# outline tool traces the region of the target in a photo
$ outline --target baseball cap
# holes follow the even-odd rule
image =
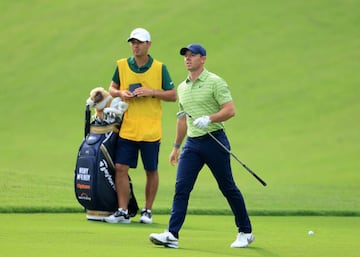
[[[149,32],[146,29],[142,28],[136,28],[131,32],[130,36],[127,41],[129,42],[133,39],[136,39],[142,42],[151,41],[151,37]]]
[[[186,47],[181,48],[180,51],[180,55],[186,55],[184,54],[188,51],[190,51],[195,54],[200,54],[202,56],[206,56],[206,51],[204,47],[203,47],[199,44],[191,44]]]

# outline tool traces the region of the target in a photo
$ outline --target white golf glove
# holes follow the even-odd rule
[[[203,116],[201,117],[196,119],[193,123],[193,125],[194,125],[199,128],[202,129],[206,128],[211,122],[210,118],[208,117],[210,116]]]

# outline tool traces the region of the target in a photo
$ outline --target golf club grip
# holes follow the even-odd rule
[[[250,173],[264,186],[266,186],[267,185],[265,181],[263,180],[254,172],[242,162],[238,159],[236,155],[231,152],[230,153],[244,168]]]
[[[244,164],[241,165],[252,174],[263,186],[266,186],[267,185],[265,181],[264,181],[249,168]]]

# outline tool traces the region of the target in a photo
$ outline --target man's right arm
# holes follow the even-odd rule
[[[116,83],[113,81],[111,81],[109,89],[109,92],[112,97],[121,97],[121,93],[119,89],[120,89],[120,85]]]
[[[128,90],[120,90],[120,85],[113,81],[110,83],[109,92],[112,97],[119,97],[123,100],[128,100],[134,97],[134,95]]]
[[[182,117],[182,118],[177,119],[176,131],[176,135],[172,151],[170,154],[169,159],[169,163],[170,161],[171,165],[176,165],[174,164],[178,163],[180,151],[180,147],[186,135],[187,130],[186,117]]]

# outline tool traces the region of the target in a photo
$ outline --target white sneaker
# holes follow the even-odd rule
[[[236,239],[231,245],[232,248],[242,248],[246,247],[250,244],[255,240],[255,238],[252,233],[247,233],[239,232]]]
[[[141,216],[139,220],[140,223],[148,224],[152,224],[152,214],[151,210],[147,209],[142,209],[141,214]]]
[[[173,234],[167,231],[166,231],[163,233],[158,234],[154,233],[150,234],[149,238],[152,243],[156,245],[162,245],[166,247],[173,248],[178,248],[178,239],[173,236]]]
[[[126,210],[126,212],[121,209],[120,209],[116,211],[116,212],[109,216],[104,218],[105,221],[109,223],[131,223],[130,217],[127,212]]]

